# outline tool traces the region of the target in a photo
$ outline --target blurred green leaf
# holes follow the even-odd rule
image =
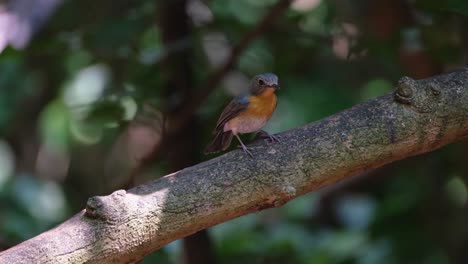
[[[445,187],[446,192],[451,201],[458,206],[463,207],[465,206],[468,200],[468,192],[467,187],[463,181],[460,177],[455,177],[450,180],[447,183]]]
[[[69,134],[70,114],[67,107],[60,101],[52,101],[41,114],[40,119],[40,134],[44,142],[49,145],[61,149],[67,149],[69,146]]]
[[[83,121],[89,124],[93,124],[102,126],[114,123],[114,124],[119,123],[124,119],[125,115],[125,110],[120,102],[111,100],[101,100],[91,106],[91,109]]]
[[[416,0],[415,3],[416,6],[429,10],[442,11],[447,11],[456,13],[468,16],[468,4],[466,1],[462,0],[448,0],[444,1],[430,0]]]
[[[253,75],[260,72],[271,72],[271,66],[274,62],[274,58],[271,52],[268,45],[265,41],[256,41],[243,53],[240,59],[239,64],[239,68],[244,71],[250,73]]]
[[[390,81],[382,79],[375,79],[370,81],[363,87],[363,89],[361,94],[361,98],[364,102],[364,100],[368,100],[385,94],[393,90],[393,85]]]

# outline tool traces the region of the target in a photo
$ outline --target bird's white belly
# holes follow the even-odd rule
[[[255,132],[261,130],[265,125],[268,120],[266,118],[248,117],[249,118],[244,117],[242,118],[235,118],[231,120],[227,123],[226,124],[223,131],[227,131],[231,130],[235,134],[240,133],[242,134]]]

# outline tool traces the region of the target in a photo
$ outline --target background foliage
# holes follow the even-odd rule
[[[275,4],[275,0],[182,0],[162,1],[86,0],[74,1],[66,0],[45,10],[38,8],[36,14],[16,10],[14,4],[2,3],[0,17],[10,14],[17,15],[19,24],[31,21],[32,32],[37,31],[27,46],[6,47],[0,55],[0,250],[14,245],[54,226],[83,208],[87,197],[145,181],[209,158],[200,154],[210,138],[217,116],[229,98],[245,89],[250,77],[261,72],[274,72],[280,77],[279,106],[266,131],[279,132],[320,119],[358,103],[390,91],[398,78],[405,75],[415,78],[423,78],[464,66],[468,53],[468,2],[460,0],[443,1],[429,0],[297,0],[275,17],[240,54],[239,60],[232,60],[230,49],[255,27]],[[468,190],[467,142],[461,142],[436,152],[399,162],[297,199],[280,208],[246,216],[215,227],[184,242],[178,241],[147,257],[142,263],[210,263],[321,263],[464,263],[468,249]],[[234,63],[230,70],[222,72],[223,80],[214,83],[214,89],[177,129],[166,134],[165,126],[182,115],[185,106],[211,84],[212,74],[230,60]],[[21,33],[21,27],[2,27],[0,22],[0,45],[8,33]],[[196,257],[189,253],[195,247],[200,256]],[[42,1],[29,1],[30,9]],[[50,11],[51,16],[33,17]]]

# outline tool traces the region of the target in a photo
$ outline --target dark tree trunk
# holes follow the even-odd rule
[[[174,116],[180,111],[191,98],[195,92],[194,88],[191,65],[191,49],[184,49],[175,52],[171,52],[162,63],[161,68],[165,78],[166,84],[164,92],[166,102],[165,109],[169,116]],[[201,148],[199,140],[200,136],[199,132],[200,128],[195,116],[193,112],[186,123],[175,131],[171,131],[164,140],[164,151],[167,155],[171,171],[176,171],[195,164],[200,161],[198,159],[199,155],[198,152]],[[162,35],[163,42],[169,51],[173,46],[186,41],[190,41],[191,35],[191,28],[188,15],[186,11],[187,0],[176,0],[174,1],[164,1],[158,6],[159,24]],[[210,236],[206,230],[202,230],[184,239],[183,243],[184,247],[184,262],[188,264],[207,264],[214,263],[214,255],[211,248]]]

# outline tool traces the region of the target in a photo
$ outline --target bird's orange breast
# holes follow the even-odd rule
[[[237,116],[227,122],[224,128],[225,132],[231,130],[234,134],[241,133],[249,133],[258,131],[263,128],[272,115],[276,107],[277,102],[277,98],[275,94],[273,88],[267,88],[262,94],[248,97],[249,102],[248,107],[244,110]]]
[[[249,116],[269,119],[275,110],[277,103],[277,98],[274,92],[274,88],[267,88],[262,94],[255,96],[249,96],[249,104],[246,110],[242,112],[239,116]]]

